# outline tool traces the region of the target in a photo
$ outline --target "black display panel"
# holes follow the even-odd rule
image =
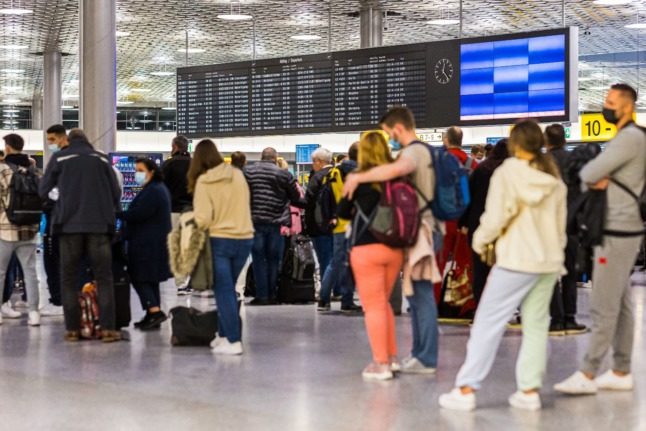
[[[481,90],[476,97],[467,94],[480,85],[474,78],[480,70],[467,66],[462,71],[461,61],[469,48],[477,53],[468,58],[479,60],[478,44],[492,41],[504,48],[498,41],[516,41],[533,37],[561,35],[565,45],[562,73],[543,73],[545,82],[563,80],[554,87],[562,88],[563,109],[545,109],[545,115],[527,115],[543,121],[571,121],[576,112],[576,74],[570,71],[576,64],[576,29],[560,29],[538,32],[375,48],[341,52],[177,69],[177,120],[178,132],[192,138],[355,131],[360,131],[376,127],[379,119],[388,108],[397,105],[408,106],[414,113],[419,127],[425,128],[475,124],[506,124],[510,120],[499,115],[468,115],[469,110],[488,113],[487,100],[500,105],[500,97],[509,107],[522,105],[511,99],[518,91],[490,97]],[[470,73],[468,86],[461,84],[461,73]],[[506,57],[495,56],[488,62],[506,61]],[[514,89],[526,83],[514,77]],[[529,93],[538,84],[527,79]],[[506,56],[517,61],[517,50]],[[513,112],[520,119],[523,112]],[[545,67],[541,64],[526,68]],[[487,81],[482,86],[493,85]]]

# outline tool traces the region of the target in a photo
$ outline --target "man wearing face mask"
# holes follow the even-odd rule
[[[592,280],[591,307],[592,322],[590,343],[580,370],[564,381],[554,386],[557,391],[575,395],[596,393],[599,389],[631,391],[634,384],[631,372],[631,362],[634,334],[634,317],[630,283],[630,277],[644,234],[644,226],[640,213],[639,197],[644,189],[646,165],[646,133],[633,122],[637,93],[633,88],[625,84],[616,84],[611,87],[604,102],[603,115],[607,122],[617,125],[618,133],[606,146],[606,150],[586,165],[580,172],[580,179],[592,189],[607,190],[607,205],[605,217],[605,229],[602,245],[595,248]],[[596,377],[610,347],[613,349],[613,367],[603,375]]]

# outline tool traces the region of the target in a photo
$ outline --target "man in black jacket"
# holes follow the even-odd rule
[[[187,175],[191,161],[191,157],[188,151],[188,139],[181,135],[177,135],[172,142],[172,150],[171,157],[165,161],[162,167],[162,171],[164,182],[171,195],[171,218],[173,230],[178,226],[181,213],[192,208],[192,196],[188,191],[188,184]],[[175,282],[178,289],[178,295],[185,295],[191,293],[191,288],[186,285],[186,278],[175,278]]]
[[[256,286],[256,296],[250,305],[268,305],[273,302],[280,264],[282,259],[283,241],[280,232],[281,226],[284,221],[285,210],[289,204],[300,207],[304,206],[295,179],[289,171],[281,169],[277,166],[278,155],[275,149],[267,148],[262,152],[261,161],[245,167],[244,173],[250,188],[251,198],[251,209],[255,232],[252,252],[253,270]]]
[[[43,199],[47,198],[51,190],[58,188],[59,194],[52,219],[53,232],[60,235],[62,296],[66,329],[65,340],[70,341],[79,341],[81,313],[78,298],[79,270],[82,258],[87,255],[97,286],[102,338],[104,342],[111,342],[120,340],[120,334],[115,331],[115,309],[112,267],[111,237],[115,230],[116,221],[115,216],[120,207],[120,189],[114,172],[107,156],[95,150],[89,142],[83,131],[79,129],[73,129],[68,136],[69,146],[53,155],[47,167],[45,175],[41,182],[39,192]]]
[[[587,329],[585,325],[580,324],[576,321],[577,307],[577,274],[576,265],[578,245],[577,236],[568,235],[568,240],[565,251],[565,266],[568,273],[557,282],[552,299],[550,310],[551,316],[550,335],[568,335],[584,333]],[[565,147],[566,141],[564,127],[559,124],[554,124],[547,127],[545,131],[546,148],[558,166],[562,178],[566,177],[569,154]],[[568,190],[568,204],[573,200],[573,191]]]

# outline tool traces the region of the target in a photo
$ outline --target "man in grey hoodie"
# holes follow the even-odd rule
[[[646,172],[646,134],[633,123],[637,93],[633,88],[625,84],[615,84],[609,90],[603,109],[604,118],[611,124],[616,124],[618,131],[616,137],[607,144],[606,150],[581,170],[580,177],[590,188],[607,190],[607,206],[603,244],[594,250],[593,287],[591,297],[592,332],[589,346],[580,370],[564,381],[554,386],[557,391],[575,395],[596,393],[598,389],[613,390],[632,390],[634,385],[631,369],[631,361],[634,333],[634,319],[630,283],[630,277],[644,234],[644,226],[640,213],[638,198],[644,189]],[[613,348],[613,369],[594,379],[610,347]]]

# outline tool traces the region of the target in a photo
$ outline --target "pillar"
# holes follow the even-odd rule
[[[116,143],[116,0],[80,0],[80,6],[79,16],[80,22],[80,105],[79,113],[80,125],[96,149],[108,153],[115,151]]]
[[[364,5],[360,11],[360,26],[361,48],[366,48],[382,46],[383,42],[383,10],[376,5]]]
[[[31,119],[31,129],[35,130],[39,130],[43,129],[43,100],[40,94],[35,94],[32,100]]]
[[[61,52],[57,50],[49,50],[44,53],[44,94],[42,102],[42,116],[41,125],[43,129],[43,139],[45,162],[46,163],[51,155],[46,142],[46,129],[53,125],[62,123],[62,105],[61,60],[62,59]]]

